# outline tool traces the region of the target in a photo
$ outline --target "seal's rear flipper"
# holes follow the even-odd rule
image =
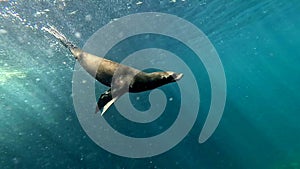
[[[57,30],[54,26],[48,25],[50,27],[42,27],[42,31],[43,30],[49,33],[59,40],[66,48],[71,49],[76,48],[76,46],[69,41],[62,33]]]
[[[119,98],[118,96],[113,98],[112,97],[111,93],[111,89],[108,90],[102,94],[101,95],[99,99],[98,100],[96,109],[95,113],[96,113],[101,109],[102,109],[101,116],[105,113],[112,104]]]

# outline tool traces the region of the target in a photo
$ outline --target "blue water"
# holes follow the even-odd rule
[[[220,0],[188,1],[171,1],[167,0],[153,1],[125,1],[111,0],[95,1],[91,0],[77,1],[51,0],[47,1],[18,1],[0,2],[0,168],[6,169],[15,168],[162,168],[176,168],[193,169],[198,168],[219,169],[300,169],[300,108],[299,104],[300,96],[300,2],[296,0],[285,1],[275,0],[232,1]],[[176,146],[169,151],[154,157],[134,159],[114,155],[99,147],[89,138],[80,125],[73,106],[72,93],[72,75],[75,62],[68,51],[53,38],[41,30],[42,26],[53,25],[81,48],[94,32],[114,19],[131,14],[150,11],[172,14],[183,18],[194,24],[206,34],[218,52],[226,73],[227,87],[227,99],[224,114],[218,127],[212,137],[203,144],[198,143],[199,132],[204,123],[210,103],[210,90],[206,71],[199,61],[189,61],[185,47],[179,44],[161,47],[168,50],[181,52],[187,55],[180,55],[195,72],[201,93],[201,104],[197,121],[187,136]],[[119,131],[134,137],[152,136],[162,132],[171,125],[178,114],[166,113],[151,125],[136,126],[125,119],[118,117],[118,113],[112,109],[106,118]],[[170,85],[163,88],[174,98],[176,104],[180,95],[176,93],[176,85]],[[150,105],[137,102],[137,109],[146,110]],[[139,43],[133,43],[131,50],[140,48]],[[116,46],[116,51],[110,51],[112,56],[119,53]],[[141,94],[141,101],[148,99]],[[166,107],[173,110],[176,105]],[[112,61],[121,59],[112,57]]]

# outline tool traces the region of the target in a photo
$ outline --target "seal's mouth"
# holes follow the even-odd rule
[[[178,81],[179,80],[183,77],[183,73],[174,73],[172,76],[174,80],[174,81]]]

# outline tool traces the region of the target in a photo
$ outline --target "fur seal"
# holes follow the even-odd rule
[[[114,102],[121,96],[125,93],[128,92],[136,93],[154,89],[163,85],[180,80],[184,75],[181,73],[177,73],[169,71],[165,72],[159,72],[147,73],[131,67],[117,63],[113,61],[85,52],[79,48],[69,41],[68,41],[66,37],[55,28],[52,25],[47,28],[43,27],[42,29],[48,32],[58,39],[73,55],[74,57],[87,72],[91,75],[98,81],[106,86],[110,87],[108,90],[101,94],[98,100],[95,113],[102,109],[101,115],[103,115]]]

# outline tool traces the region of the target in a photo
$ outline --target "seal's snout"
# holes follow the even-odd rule
[[[183,77],[183,73],[168,72],[167,72],[169,77],[170,79],[171,77],[171,81],[178,81],[179,80]]]
[[[183,73],[174,73],[172,76],[176,82],[177,81],[179,80],[183,77]]]

